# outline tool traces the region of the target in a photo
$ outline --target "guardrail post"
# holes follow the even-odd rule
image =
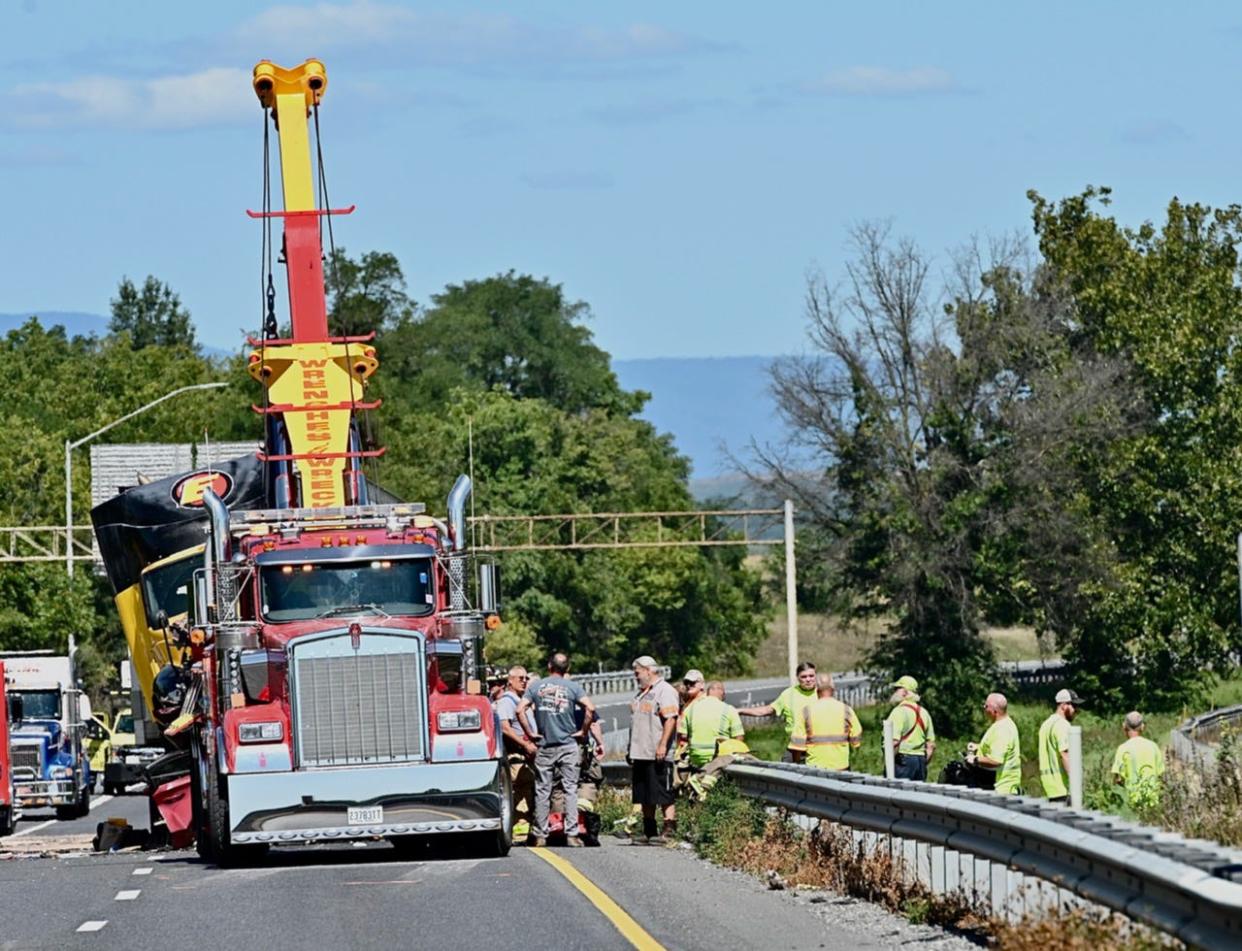
[[[883,741],[885,772],[886,779],[895,779],[895,751],[893,743],[894,737],[893,723],[886,719],[883,723]]]
[[[1081,809],[1083,804],[1083,773],[1082,750],[1082,728],[1077,726],[1071,726],[1069,734],[1069,796],[1071,808]]]

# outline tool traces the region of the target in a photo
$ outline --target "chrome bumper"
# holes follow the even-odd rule
[[[502,822],[501,781],[498,761],[325,769],[281,773],[233,774],[227,777],[232,842],[239,844],[326,841],[381,836],[500,830]],[[383,824],[351,826],[346,819],[349,806],[383,806]]]
[[[18,781],[14,783],[14,798],[19,804],[27,806],[52,805],[68,805],[76,802],[75,782],[71,779],[50,781]]]

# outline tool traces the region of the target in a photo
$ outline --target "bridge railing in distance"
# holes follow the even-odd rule
[[[870,853],[882,853],[898,861],[902,875],[941,895],[964,895],[1014,923],[1026,916],[1090,904],[1117,912],[1200,949],[1235,949],[1242,946],[1242,882],[1242,852],[1097,813],[1056,806],[1043,800],[957,787],[748,760],[729,765],[724,771],[743,793],[787,811],[797,824],[810,831],[824,820],[848,831],[856,847]],[[625,783],[629,774],[624,763],[608,763],[605,775],[614,782]]]

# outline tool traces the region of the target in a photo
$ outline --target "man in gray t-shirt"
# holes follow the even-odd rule
[[[532,830],[535,847],[546,845],[548,819],[552,791],[558,775],[565,797],[564,823],[567,831],[578,829],[577,791],[580,763],[579,739],[583,730],[576,715],[578,705],[586,711],[588,723],[595,707],[579,685],[568,678],[569,658],[559,651],[548,662],[548,676],[530,683],[517,709],[519,721],[528,710],[533,710],[536,733],[532,736],[538,747],[535,759],[535,820]],[[583,844],[575,833],[566,840],[572,848]]]

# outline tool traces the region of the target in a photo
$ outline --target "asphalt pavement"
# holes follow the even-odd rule
[[[113,817],[125,818],[134,828],[147,829],[149,824],[148,798],[144,795],[92,795],[89,816],[73,820],[57,821],[54,809],[25,810],[17,825],[15,836],[60,836],[87,833],[94,834],[98,822]]]
[[[164,951],[189,944],[196,948],[333,949],[474,948],[496,942],[559,949],[659,948],[721,951],[756,948],[871,950],[911,942],[922,948],[955,947],[958,940],[928,928],[911,935],[909,925],[883,913],[848,926],[805,898],[769,891],[754,878],[713,867],[684,849],[632,845],[610,838],[601,849],[551,850],[552,860],[518,847],[505,859],[476,858],[446,841],[446,854],[413,861],[382,842],[275,850],[257,867],[221,870],[188,852],[89,854],[0,859],[0,950],[117,948]]]

